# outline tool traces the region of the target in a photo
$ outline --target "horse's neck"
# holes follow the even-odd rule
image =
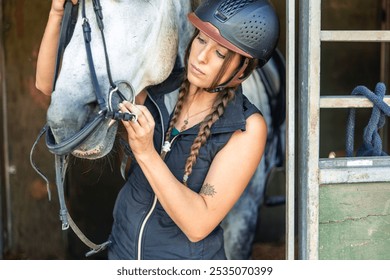
[[[182,67],[184,64],[184,59],[185,51],[188,45],[190,39],[193,33],[194,29],[193,27],[187,18],[187,14],[192,11],[195,2],[199,2],[196,0],[188,0],[186,1],[174,1],[176,11],[178,26],[179,37],[178,54]]]

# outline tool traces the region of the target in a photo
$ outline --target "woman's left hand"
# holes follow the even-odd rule
[[[128,141],[132,151],[135,157],[136,157],[142,154],[145,154],[156,151],[154,147],[153,140],[153,136],[155,124],[154,120],[148,109],[145,106],[132,104],[131,102],[125,101],[119,105],[119,109],[120,109],[122,113],[128,112],[137,115],[136,121],[122,121],[123,124],[127,131],[128,135]]]

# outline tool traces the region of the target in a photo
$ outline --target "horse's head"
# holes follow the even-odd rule
[[[179,21],[185,20],[190,8],[190,1],[162,0],[135,0],[129,1],[107,0],[102,2],[104,33],[112,79],[116,83],[123,80],[121,91],[127,99],[132,98],[130,87],[125,84],[130,84],[136,94],[149,85],[158,84],[167,78],[173,68],[177,55],[179,43],[178,33],[180,28],[185,28]],[[47,114],[48,122],[56,143],[68,140],[94,119],[100,110],[96,100],[96,95],[92,84],[83,38],[81,11],[80,6],[78,19],[73,36],[65,51],[60,72]],[[100,158],[109,153],[114,142],[118,124],[106,117],[87,139],[72,152],[76,157],[92,159]],[[92,1],[86,1],[86,14],[91,27],[91,46],[98,83],[106,102],[110,104],[109,99],[110,84],[107,71],[103,40],[96,22]],[[113,107],[118,105],[117,95],[113,95],[114,103]]]

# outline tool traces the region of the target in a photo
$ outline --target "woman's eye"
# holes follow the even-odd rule
[[[205,42],[205,40],[199,36],[198,35],[197,39],[200,43],[204,44]]]
[[[224,59],[225,59],[226,55],[222,54],[220,51],[216,51],[218,57]]]

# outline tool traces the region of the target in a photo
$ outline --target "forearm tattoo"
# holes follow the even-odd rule
[[[203,194],[207,196],[211,196],[213,197],[216,193],[214,186],[208,183],[205,183],[202,187],[200,191],[200,194]]]

